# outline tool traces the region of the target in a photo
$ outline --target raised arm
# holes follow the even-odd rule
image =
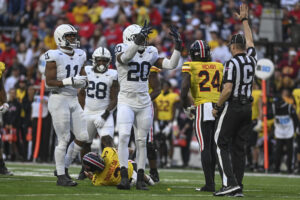
[[[180,95],[182,104],[185,109],[190,106],[189,97],[188,99],[188,94],[190,87],[190,79],[191,75],[190,74],[186,72],[182,72],[182,80],[181,89],[181,93]]]
[[[252,32],[249,25],[248,20],[248,5],[244,3],[240,6],[240,14],[236,13],[235,13],[236,15],[242,23],[243,24],[244,32],[246,40],[246,46],[247,48],[252,47],[254,47],[253,37],[252,36]]]

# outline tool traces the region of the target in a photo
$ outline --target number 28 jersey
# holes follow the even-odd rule
[[[48,50],[45,54],[45,58],[46,62],[52,62],[52,61],[56,62],[57,70],[57,80],[61,81],[66,78],[70,77],[74,77],[79,74],[83,65],[86,60],[86,54],[83,50],[79,49],[74,49],[74,53],[71,57],[58,49],[56,50]],[[50,90],[59,92],[60,94],[69,95],[77,95],[77,89],[72,87],[73,86],[65,86],[61,88],[55,87],[50,87],[46,85],[47,89],[51,89]]]
[[[191,91],[194,101],[194,105],[199,105],[204,103],[209,102],[217,103],[218,100],[220,95],[220,90],[223,74],[223,68],[224,68],[222,64],[217,62],[185,62],[182,67],[182,72],[186,72],[190,74],[191,76]]]
[[[93,66],[85,66],[85,71],[87,75],[88,81],[88,86],[86,90],[85,107],[85,111],[88,112],[95,113],[93,112],[98,112],[102,110],[105,110],[109,104],[110,100],[110,89],[114,80],[117,80],[117,71],[112,69],[108,69],[105,73],[95,73],[93,69]]]
[[[148,78],[150,71],[151,66],[157,61],[158,57],[158,52],[156,48],[152,46],[147,46],[144,52],[141,54],[137,52],[133,59],[128,62],[128,64],[122,64],[117,61],[116,62],[118,73],[118,79],[120,86],[120,90],[118,98],[118,102],[127,104],[133,107],[141,108],[150,105],[151,99],[148,93],[149,88],[148,87]],[[126,51],[128,49],[128,45],[122,43],[115,46],[115,52],[116,56],[121,53]]]

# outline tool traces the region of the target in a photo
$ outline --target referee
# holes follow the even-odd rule
[[[252,84],[254,79],[255,69],[257,58],[252,37],[251,30],[248,23],[248,7],[244,2],[240,7],[240,14],[235,13],[241,21],[244,29],[244,35],[238,34],[232,36],[230,44],[230,50],[233,56],[230,60],[226,62],[224,67],[223,88],[219,99],[212,112],[215,117],[218,117],[215,132],[215,140],[217,147],[217,155],[219,162],[220,169],[222,177],[223,187],[218,191],[213,194],[216,196],[231,195],[241,197],[243,196],[242,189],[243,187],[242,182],[244,174],[245,164],[245,149],[246,141],[250,132],[248,131],[251,127],[251,118],[252,112],[251,108],[252,96]]]

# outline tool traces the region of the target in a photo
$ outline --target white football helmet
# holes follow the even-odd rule
[[[98,48],[94,51],[92,55],[92,59],[93,67],[95,68],[101,73],[105,72],[107,70],[112,57],[111,58],[111,54],[110,52],[107,48],[101,47]],[[97,59],[103,59],[103,58],[107,59],[107,64],[105,65],[97,65]]]
[[[80,46],[80,42],[78,40],[77,35],[78,37],[78,33],[77,31],[72,25],[68,24],[62,24],[57,27],[54,32],[54,38],[57,46],[62,47],[66,47],[77,48]],[[74,42],[72,42],[68,41],[65,37],[69,34],[75,34],[76,36],[76,38]]]
[[[123,35],[123,43],[128,44],[126,45],[130,45],[134,43],[134,39],[137,34],[139,34],[142,28],[142,27],[136,24],[133,24],[129,26],[124,30]],[[140,45],[139,50],[144,50],[145,48],[145,46],[141,46]],[[146,43],[145,44],[146,46]]]

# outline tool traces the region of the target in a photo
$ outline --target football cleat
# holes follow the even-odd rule
[[[160,182],[159,181],[159,175],[157,169],[155,171],[154,169],[150,169],[150,176],[152,180],[156,183]]]
[[[87,179],[87,177],[84,172],[84,169],[83,166],[78,176],[77,180],[84,180],[86,177]]]
[[[8,170],[5,166],[1,166],[3,167],[0,167],[0,174],[2,175],[6,175],[11,176],[14,174],[10,171],[8,171]]]
[[[150,176],[145,174],[145,182],[146,184],[151,186],[155,185],[155,183]]]
[[[67,178],[71,180],[72,179],[69,174],[68,172],[68,168],[65,168],[65,174]],[[57,170],[54,170],[54,176],[58,177],[57,172]]]
[[[127,168],[123,167],[121,167],[121,172],[120,170],[121,176],[121,180],[120,184],[117,185],[118,190],[119,189],[128,190],[130,189],[130,185],[128,177],[128,172]]]
[[[57,182],[57,186],[76,186],[77,184],[76,182],[71,180],[65,175],[61,175],[57,176],[58,178]]]
[[[210,186],[204,185],[204,186],[200,188],[196,188],[195,191],[204,192],[215,192],[215,187],[214,186]]]
[[[227,187],[223,186],[219,191],[213,193],[214,196],[224,196],[228,194],[232,193],[242,188],[239,187],[241,186],[236,185],[238,186],[225,186]]]
[[[137,178],[136,189],[139,190],[149,190],[147,187],[146,183],[144,181],[144,171],[143,169],[139,169],[137,174]]]
[[[244,195],[242,189],[240,189],[238,190],[227,195],[227,196],[232,197],[244,197]]]

